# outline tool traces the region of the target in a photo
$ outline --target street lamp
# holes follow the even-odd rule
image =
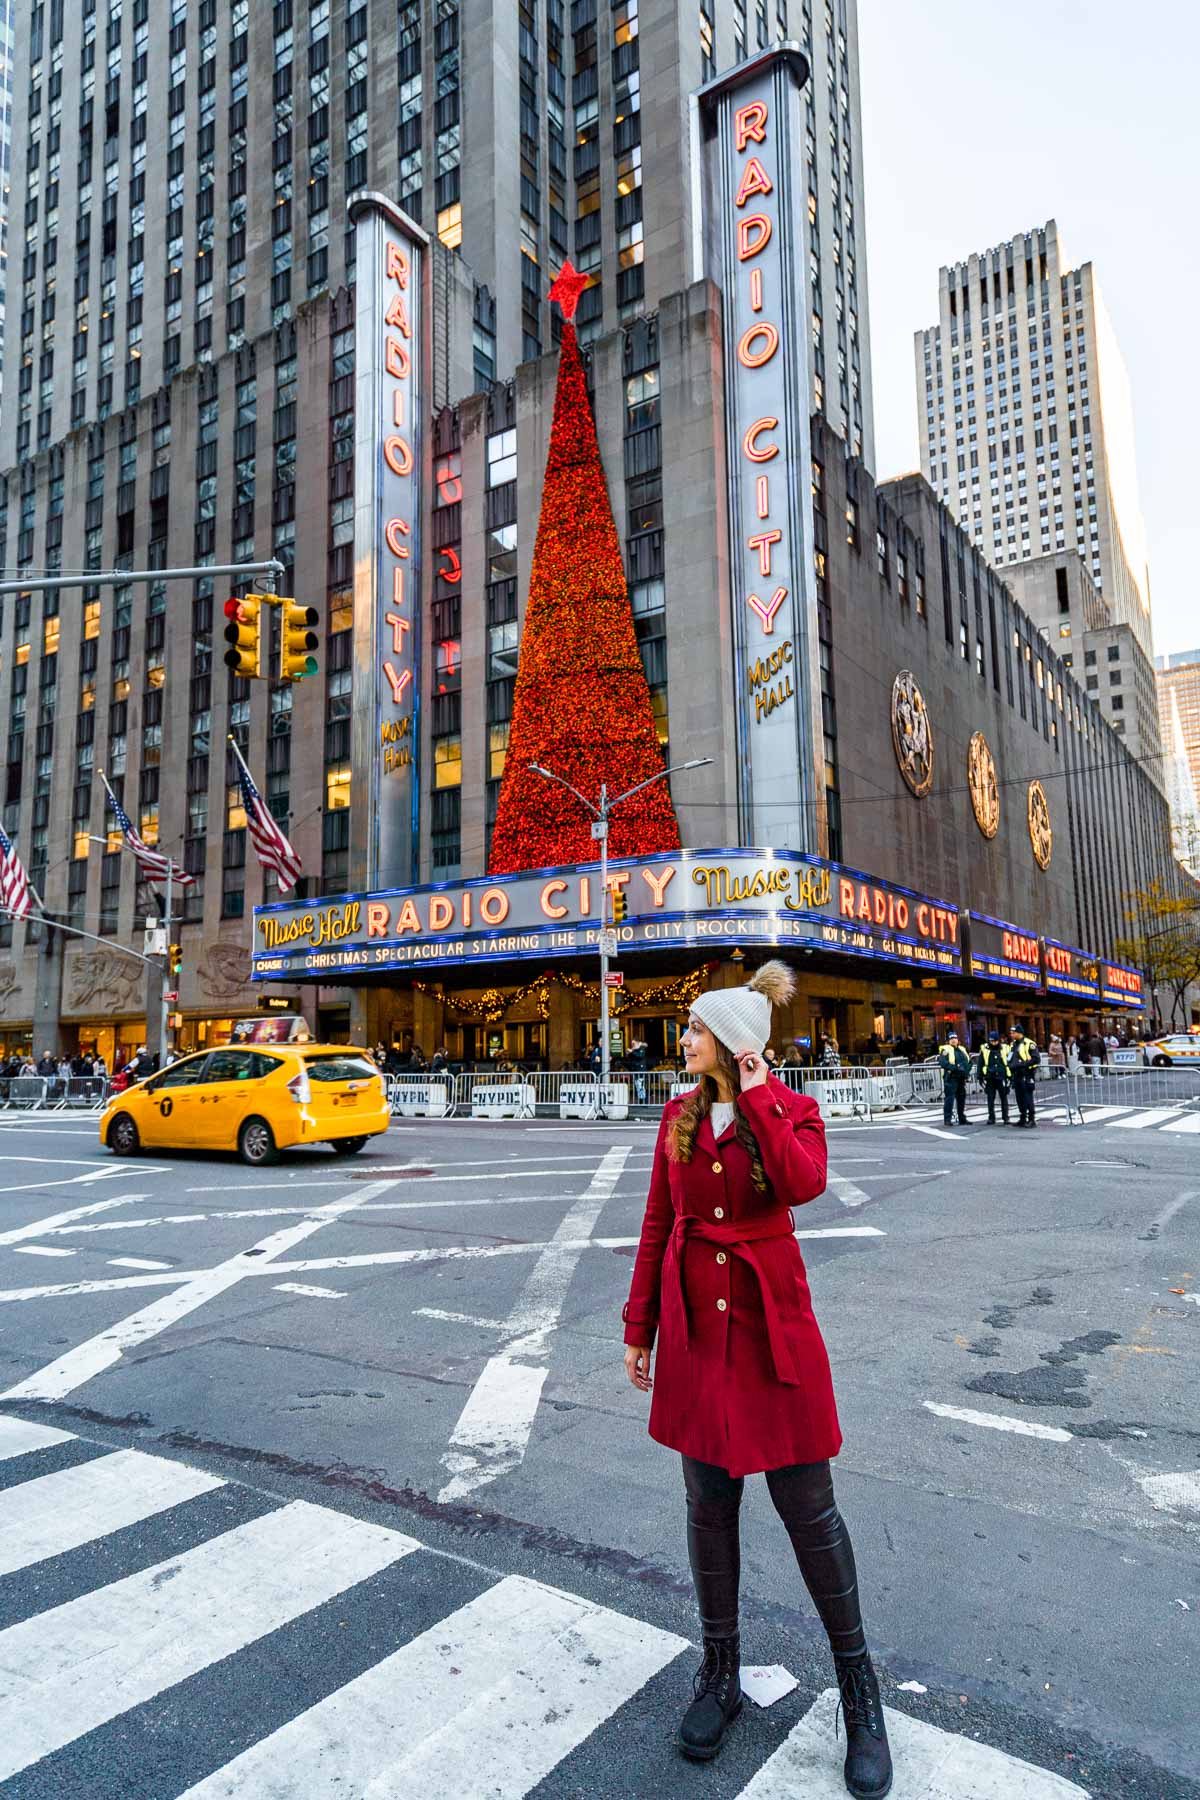
[[[527,766],[544,779],[563,785],[593,816],[592,835],[601,845],[600,931],[599,936],[601,987],[601,1113],[607,1105],[610,1069],[608,958],[616,949],[615,934],[608,931],[608,836],[610,815],[615,808],[634,795],[675,773],[697,769],[711,764],[714,758],[707,757],[691,759],[661,770],[612,799],[608,799],[607,784],[601,783],[599,803],[595,804],[562,776],[535,762]]]

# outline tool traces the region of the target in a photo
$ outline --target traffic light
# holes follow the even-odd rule
[[[170,945],[169,950],[168,967],[172,976],[176,977],[181,973],[183,956],[182,945],[177,942]]]
[[[291,598],[283,598],[280,602],[282,609],[278,677],[282,680],[298,681],[317,672],[317,659],[311,652],[318,646],[318,636],[314,629],[320,617],[315,608],[300,604]]]
[[[612,905],[613,909],[613,924],[623,924],[628,916],[628,899],[623,891],[618,890],[613,893]]]
[[[223,611],[228,622],[224,631],[225,640],[230,647],[224,655],[224,664],[244,678],[255,678],[262,675],[261,609],[262,595],[248,595],[240,598],[235,596],[227,600]]]

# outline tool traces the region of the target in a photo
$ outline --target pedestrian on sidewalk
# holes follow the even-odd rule
[[[946,1041],[938,1051],[938,1060],[943,1076],[943,1121],[945,1126],[954,1127],[956,1111],[958,1124],[966,1125],[965,1102],[967,1079],[970,1073],[971,1059],[966,1049],[960,1042],[956,1031],[952,1028],[947,1032]]]
[[[1010,1074],[1006,1047],[1002,1044],[999,1031],[989,1032],[987,1041],[981,1046],[978,1056],[979,1079],[984,1088],[988,1107],[988,1124],[994,1126],[996,1122],[996,1103],[999,1098],[1003,1126],[1009,1125],[1009,1098]]]
[[[689,1555],[704,1639],[703,1659],[675,1742],[684,1755],[703,1762],[714,1758],[741,1706],[739,1616],[739,1511],[745,1475],[764,1472],[773,1504],[787,1530],[805,1583],[830,1640],[847,1729],[846,1786],[860,1800],[879,1800],[891,1790],[891,1762],[879,1690],[863,1631],[852,1546],[834,1496],[830,1462],[842,1444],[825,1345],[815,1319],[789,1207],[816,1198],[826,1187],[825,1129],[816,1102],[769,1076],[763,1054],[771,1027],[771,1007],[790,1000],[794,979],[783,962],[771,961],[744,988],[709,991],[694,1002],[683,1042],[688,1075],[699,1085],[664,1109],[629,1299],[624,1309],[627,1375],[639,1392],[652,1392],[650,1436],[682,1456]],[[659,1337],[653,1384],[650,1357]]]

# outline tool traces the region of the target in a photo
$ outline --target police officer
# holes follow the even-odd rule
[[[955,1124],[954,1113],[957,1109],[957,1123],[967,1124],[965,1109],[966,1082],[971,1067],[969,1054],[959,1041],[957,1032],[952,1029],[947,1032],[946,1043],[939,1049],[938,1058],[943,1075],[943,1119],[946,1126]]]
[[[1009,1125],[1009,1100],[1010,1074],[1008,1046],[1003,1044],[998,1031],[993,1030],[988,1035],[987,1041],[981,1046],[978,1057],[979,1077],[985,1089],[988,1109],[988,1125],[996,1125],[996,1101],[999,1096],[1003,1125]]]
[[[1019,1113],[1018,1127],[1036,1128],[1034,1091],[1037,1067],[1040,1062],[1040,1053],[1035,1042],[1025,1034],[1021,1026],[1014,1024],[1010,1029],[1010,1042],[1008,1048],[1009,1069]]]

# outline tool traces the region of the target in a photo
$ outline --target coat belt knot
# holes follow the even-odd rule
[[[794,1220],[790,1210],[777,1210],[752,1219],[717,1223],[689,1214],[677,1214],[670,1238],[671,1254],[664,1266],[664,1277],[670,1268],[675,1277],[684,1325],[685,1342],[690,1346],[691,1325],[684,1270],[686,1246],[689,1238],[711,1243],[731,1253],[747,1265],[758,1280],[767,1332],[777,1378],[786,1385],[801,1385],[770,1280],[753,1246],[760,1241],[794,1235]]]

